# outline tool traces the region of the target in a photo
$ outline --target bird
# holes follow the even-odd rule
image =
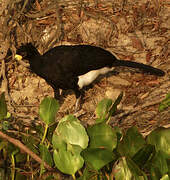
[[[120,66],[130,67],[133,68],[137,68],[141,70],[146,73],[152,74],[158,76],[164,76],[165,72],[157,68],[151,66],[136,62],[123,60],[119,60],[110,52],[100,47],[89,45],[62,45],[52,48],[43,54],[41,55],[35,46],[31,43],[27,43],[20,46],[17,50],[17,54],[25,54],[24,60],[26,58],[29,62],[31,71],[33,72],[42,78],[53,88],[55,97],[58,100],[60,96],[59,89],[66,90],[70,89],[74,91],[76,98],[75,110],[79,108],[82,97],[83,91],[82,92],[83,87],[90,85],[99,75],[109,73],[107,72],[113,71],[115,67]]]

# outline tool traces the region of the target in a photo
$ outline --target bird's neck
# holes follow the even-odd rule
[[[31,58],[37,56],[41,56],[41,55],[37,49],[33,46],[29,46],[27,49],[27,54],[26,58],[30,59]]]

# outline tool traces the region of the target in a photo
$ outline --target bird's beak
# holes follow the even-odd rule
[[[15,57],[16,60],[18,61],[22,60],[23,57],[20,55],[16,54]]]
[[[16,53],[15,58],[19,63],[20,64],[27,68],[31,67],[29,66],[31,65],[27,62],[29,61],[25,61],[25,63],[23,60],[23,56],[17,54]]]

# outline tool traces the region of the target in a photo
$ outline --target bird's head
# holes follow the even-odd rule
[[[23,44],[17,49],[16,54],[20,55],[26,59],[30,60],[30,58],[36,56],[40,55],[40,54],[36,48],[32,43],[26,43],[28,44]]]
[[[30,61],[34,59],[34,57],[39,56],[40,56],[40,54],[33,44],[31,43],[26,43],[28,44],[23,44],[18,48],[17,49],[15,57],[15,59],[23,65],[23,66],[28,67],[30,66]],[[27,61],[22,61],[20,60],[24,60],[23,59]]]

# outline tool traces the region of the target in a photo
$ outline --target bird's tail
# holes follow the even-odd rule
[[[114,66],[124,66],[133,68],[137,68],[143,71],[144,72],[159,76],[164,76],[165,74],[165,72],[157,68],[155,68],[151,66],[140,63],[129,61],[122,60],[118,60],[114,62],[113,65]]]

